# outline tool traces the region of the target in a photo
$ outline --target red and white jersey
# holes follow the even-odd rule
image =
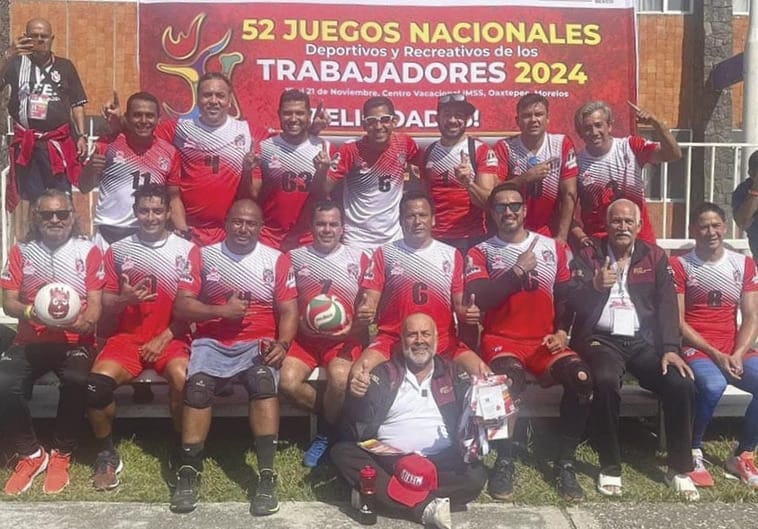
[[[19,291],[19,301],[25,304],[33,304],[38,291],[42,286],[55,282],[60,282],[71,286],[79,296],[82,311],[86,309],[88,292],[102,289],[104,282],[103,260],[100,250],[91,241],[81,238],[72,238],[53,252],[40,242],[18,243],[11,248],[10,255],[0,277],[0,289]],[[16,342],[21,344],[44,342],[69,343],[92,343],[93,335],[84,336],[34,323],[22,318],[18,324]]]
[[[344,180],[343,203],[345,214],[344,243],[362,249],[370,250],[401,237],[401,230],[399,220],[399,205],[403,190],[405,169],[407,162],[413,160],[419,152],[415,141],[408,136],[394,133],[387,148],[380,153],[375,152],[365,137],[359,140],[346,143],[339,149],[328,177],[336,181]]]
[[[459,239],[480,236],[486,233],[486,212],[472,203],[469,192],[455,177],[455,168],[461,163],[462,155],[469,156],[469,138],[465,136],[456,145],[448,147],[437,141],[430,145],[425,152],[423,165],[420,169],[422,178],[426,179],[431,191],[431,195],[436,207],[435,222],[433,233],[434,238]],[[498,174],[498,158],[489,146],[477,139],[474,139],[476,172],[480,174]]]
[[[95,225],[102,225],[123,228],[137,227],[138,223],[133,211],[134,200],[132,195],[137,188],[149,183],[166,184],[169,180],[178,181],[180,162],[178,151],[168,142],[157,137],[145,152],[136,153],[128,143],[126,137],[122,132],[109,142],[97,142],[95,151],[106,157],[106,165],[101,177],[98,192],[98,200],[93,221]]]
[[[161,334],[171,324],[173,306],[179,283],[192,283],[193,279],[192,272],[200,269],[201,260],[199,248],[192,243],[173,234],[169,234],[166,239],[155,242],[143,242],[136,234],[118,241],[110,246],[105,255],[105,291],[116,293],[120,293],[124,276],[128,277],[129,284],[133,286],[147,279],[150,292],[158,295],[156,299],[125,307],[120,316],[117,332],[134,334],[147,341]]]
[[[596,157],[588,153],[586,149],[579,153],[577,157],[579,172],[577,182],[581,211],[581,218],[585,233],[592,236],[603,236],[606,232],[606,214],[608,206],[616,199],[625,198],[632,201],[640,207],[643,225],[639,238],[655,245],[655,236],[649,219],[645,197],[645,183],[643,179],[643,168],[645,164],[650,163],[653,155],[658,149],[659,144],[637,136],[631,136],[624,138],[612,138],[612,145],[610,150],[602,156]]]
[[[357,249],[340,245],[332,252],[328,254],[322,254],[310,245],[291,250],[288,254],[291,260],[297,288],[300,314],[304,315],[308,303],[315,297],[321,294],[336,297],[346,309],[346,314],[349,320],[353,319],[355,302],[360,286],[361,279],[368,265],[368,258],[365,253]]]
[[[533,250],[537,261],[537,267],[529,272],[522,289],[508,297],[501,306],[490,310],[486,313],[483,332],[511,339],[541,340],[544,336],[555,331],[554,287],[556,283],[570,281],[570,272],[565,248],[553,239],[539,234],[530,232],[525,240],[519,243],[508,243],[495,236],[469,250],[466,263],[466,282],[482,279],[494,279],[509,271],[515,264],[520,254],[527,250],[536,236],[538,241]]]
[[[216,127],[205,126],[198,118],[174,120],[160,123],[156,129],[155,134],[173,144],[179,151],[181,162],[180,178],[176,180],[169,180],[168,184],[180,187],[182,200],[186,211],[187,221],[190,226],[201,228],[223,228],[226,215],[237,195],[241,180],[241,175],[244,156],[248,153],[254,140],[257,145],[271,134],[268,130],[251,126],[245,121],[230,118],[223,125]]]
[[[307,206],[311,194],[315,170],[314,160],[326,145],[327,152],[333,155],[333,148],[327,140],[312,136],[299,145],[290,144],[279,134],[260,143],[260,165],[253,173],[253,179],[262,180],[262,186],[258,200],[262,207],[265,224],[260,234],[260,241],[279,250],[285,237],[292,240],[295,247],[312,242],[312,236],[310,230],[310,212]]]
[[[551,230],[551,224],[559,208],[559,188],[561,180],[575,178],[578,173],[575,150],[571,141],[566,135],[546,133],[542,144],[536,153],[531,152],[523,143],[520,135],[500,140],[495,144],[495,151],[502,167],[507,167],[508,180],[524,173],[532,166],[555,159],[561,162],[552,164],[549,174],[542,180],[529,184],[526,190],[527,214],[525,225],[528,229],[548,236],[555,235]]]
[[[726,354],[732,354],[737,331],[737,313],[743,293],[758,290],[758,278],[754,261],[745,255],[724,248],[724,255],[716,262],[704,261],[697,257],[694,250],[684,255],[670,258],[670,262],[673,272],[677,293],[685,295],[685,321],[710,343]]]
[[[439,333],[438,351],[446,350],[455,338],[452,296],[463,292],[463,260],[461,254],[453,247],[435,240],[425,247],[420,249],[409,247],[402,239],[381,246],[373,255],[361,284],[362,288],[382,292],[376,318],[379,332],[400,337],[403,320],[415,311],[425,313],[434,319]]]
[[[241,293],[248,302],[247,312],[240,321],[232,321],[219,318],[197,323],[196,336],[212,338],[226,344],[231,344],[276,336],[277,332],[276,304],[297,298],[294,277],[289,257],[259,242],[251,253],[243,255],[234,254],[226,245],[225,241],[201,248],[202,264],[199,273],[193,272],[192,283],[179,283],[179,289],[194,293],[204,304],[223,305],[235,291]]]

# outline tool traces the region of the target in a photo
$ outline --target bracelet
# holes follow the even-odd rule
[[[526,275],[526,271],[523,268],[523,267],[517,264],[514,264],[512,268],[517,268],[521,271],[521,275]],[[517,275],[519,275],[518,273]]]
[[[290,343],[286,341],[278,341],[275,343],[279,345],[286,351],[284,352],[288,352],[290,348]]]
[[[24,313],[24,317],[28,320],[32,320],[34,313],[34,306],[31,304],[25,308]]]
[[[749,196],[750,195],[756,197],[758,197],[758,190],[750,189],[748,191]]]

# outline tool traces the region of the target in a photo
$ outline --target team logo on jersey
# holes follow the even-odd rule
[[[465,272],[466,276],[472,275],[476,273],[480,272],[480,267],[475,265],[473,257],[467,255],[466,259]]]
[[[235,148],[239,150],[243,150],[245,147],[245,136],[242,134],[238,134],[234,139],[233,143]]]
[[[179,281],[188,283],[192,283],[191,270],[191,264],[184,256],[178,255],[175,259],[175,269],[179,276]]]
[[[733,271],[733,276],[735,284],[740,285],[742,284],[742,274],[740,270],[735,268]]]
[[[356,263],[351,263],[347,265],[347,274],[353,279],[357,281],[358,280],[359,272],[359,267]]]
[[[168,171],[169,167],[169,162],[170,161],[165,158],[161,157],[159,159],[159,168],[163,171]]]
[[[367,280],[374,280],[374,269],[375,263],[373,259],[369,262],[369,263],[365,272],[364,277]]]
[[[281,160],[278,155],[274,154],[273,154],[269,163],[269,168],[274,169],[278,169],[282,167]]]
[[[132,269],[135,265],[133,260],[128,256],[129,255],[125,256],[122,264],[122,271],[127,271]]]
[[[542,258],[545,263],[547,263],[551,264],[555,263],[555,256],[552,250],[547,249],[542,251]]]
[[[446,260],[442,263],[442,270],[444,275],[450,275],[452,268],[450,261]]]
[[[79,275],[83,275],[85,272],[85,266],[84,261],[80,258],[76,258],[75,263],[75,270],[78,276]]]
[[[25,262],[23,266],[22,271],[24,275],[32,275],[36,274],[36,269],[32,263],[30,262]]]
[[[307,264],[303,264],[297,271],[297,275],[305,277],[306,276],[310,276],[311,273],[309,268],[308,268]]]
[[[498,167],[498,163],[497,154],[491,149],[487,151],[487,155],[485,165],[488,167]]]
[[[269,269],[264,269],[262,275],[262,279],[265,284],[272,284],[274,281],[274,274],[273,270]]]
[[[499,255],[495,255],[493,259],[492,265],[492,269],[496,270],[500,269],[504,269],[507,266],[503,257]]]
[[[399,164],[401,165],[405,165],[407,157],[406,159],[406,153],[398,153],[397,158]]]
[[[647,273],[652,272],[652,268],[646,268],[642,266],[638,266],[638,267],[633,268],[632,273],[636,275],[638,275]],[[673,271],[670,266],[668,268],[673,278]]]
[[[370,167],[368,165],[366,161],[361,160],[357,165],[360,174],[365,174],[369,172],[370,171]]]
[[[51,73],[51,79],[56,83],[60,83],[61,79],[61,77],[60,73],[56,70],[52,70]]]
[[[394,264],[393,262],[390,272],[390,276],[402,275],[404,273],[404,269],[400,264],[400,263],[395,262]]]
[[[687,348],[683,351],[683,355],[686,357],[691,357],[695,355],[697,351],[695,349],[691,348]]]
[[[218,268],[214,266],[212,266],[209,270],[206,275],[206,280],[209,281],[216,282],[220,281],[221,277],[220,272]]]
[[[117,150],[114,156],[113,161],[114,164],[122,164],[126,162],[125,155],[123,151]]]

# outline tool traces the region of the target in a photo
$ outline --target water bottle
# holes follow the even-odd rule
[[[359,523],[363,525],[375,525],[377,522],[376,505],[376,471],[374,467],[367,465],[360,470],[360,500]]]

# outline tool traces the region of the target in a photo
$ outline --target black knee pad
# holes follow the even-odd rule
[[[490,367],[495,374],[505,374],[511,381],[511,385],[509,389],[512,399],[513,397],[516,401],[526,388],[526,372],[520,361],[514,357],[510,356],[503,356],[495,359],[491,362]]]
[[[260,365],[252,367],[243,373],[242,378],[242,382],[248,393],[250,400],[260,400],[270,398],[277,396],[277,377],[274,369],[267,366]]]
[[[572,391],[576,394],[580,401],[584,403],[591,401],[593,393],[593,382],[589,366],[582,360],[576,357],[565,357],[556,361],[552,366],[551,373],[554,379],[563,385],[565,389]],[[585,380],[580,379],[581,372],[586,375]]]
[[[91,408],[102,410],[112,403],[114,399],[114,391],[117,386],[116,380],[109,376],[97,373],[90,373],[87,378],[86,387],[86,405]]]
[[[215,393],[216,380],[213,376],[202,373],[198,373],[191,376],[187,381],[185,385],[185,389],[184,404],[190,408],[199,409],[209,408],[212,404]]]

